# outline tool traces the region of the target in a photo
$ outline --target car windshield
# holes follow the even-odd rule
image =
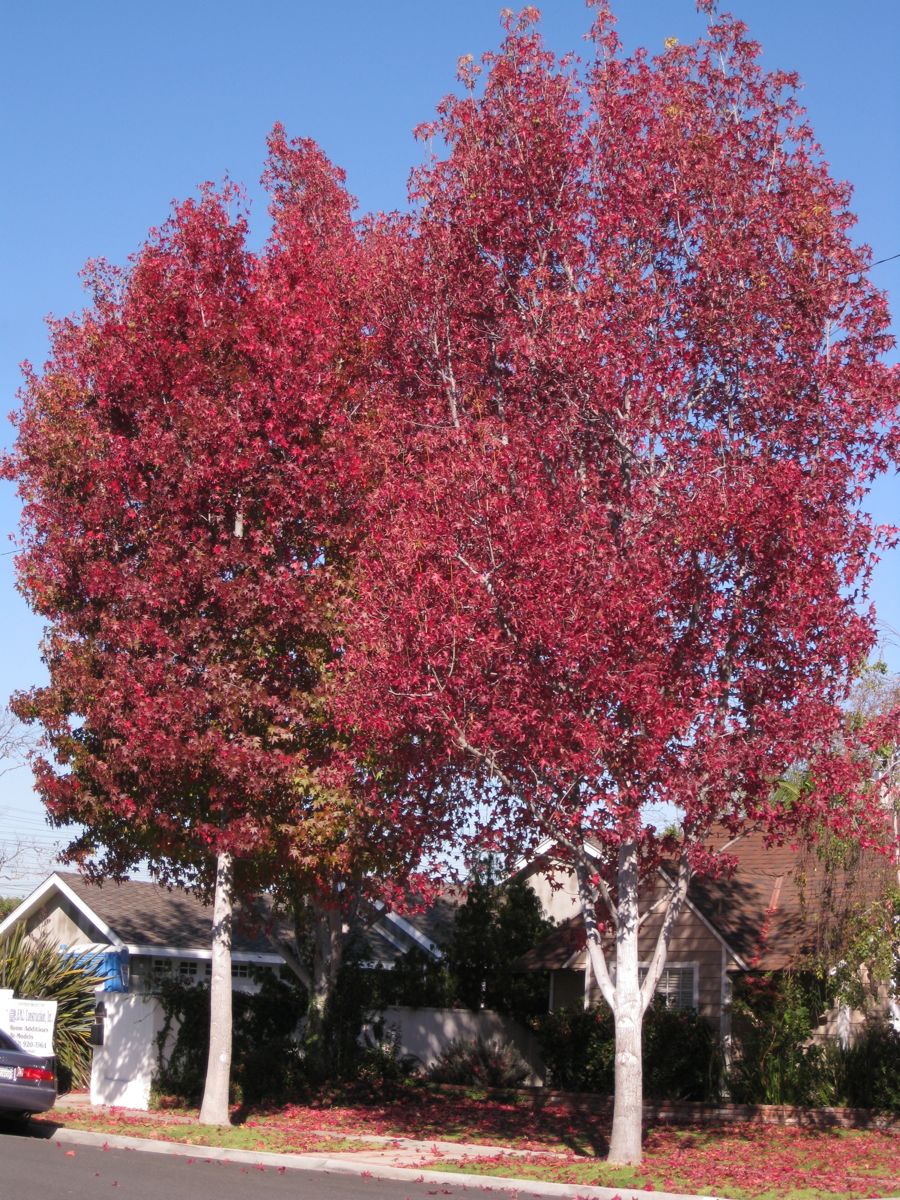
[[[0,1030],[0,1050],[21,1052],[21,1047],[7,1034],[4,1031]]]

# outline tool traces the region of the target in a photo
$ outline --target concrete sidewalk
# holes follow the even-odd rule
[[[71,1129],[63,1126],[48,1136],[57,1142],[136,1150],[145,1152],[312,1172],[327,1172],[410,1182],[416,1180],[444,1185],[475,1186],[487,1191],[589,1200],[730,1200],[725,1196],[702,1197],[653,1191],[555,1183],[522,1178],[507,1178],[422,1167],[423,1163],[443,1159],[456,1161],[486,1159],[502,1154],[508,1158],[567,1157],[546,1151],[522,1150],[501,1146],[367,1134],[347,1134],[331,1129],[319,1131],[322,1137],[364,1143],[360,1150],[323,1153],[281,1153],[230,1149]],[[69,1093],[59,1098],[55,1110],[102,1113],[102,1109],[92,1106],[87,1093]],[[139,1118],[150,1114],[135,1110],[119,1110]],[[184,1117],[184,1124],[194,1124],[194,1118]],[[371,1143],[381,1143],[376,1150]],[[45,1116],[52,1119],[53,1110]]]
[[[412,1157],[433,1158],[433,1147],[453,1147],[454,1151],[475,1150],[481,1158],[509,1152],[504,1148],[479,1145],[462,1147],[457,1143],[414,1142],[410,1139],[396,1139],[407,1144],[395,1150],[348,1152],[324,1155],[246,1151],[97,1133],[61,1127],[49,1136],[55,1141],[66,1144],[113,1148],[280,1169],[350,1175],[408,1182],[428,1182],[446,1186],[475,1186],[486,1192],[512,1193],[516,1196],[565,1197],[575,1200],[730,1200],[722,1196],[710,1197],[641,1190],[574,1185],[517,1178],[502,1178],[477,1174],[420,1169],[411,1161]],[[518,1151],[522,1156],[534,1152]]]
[[[366,1143],[360,1150],[322,1153],[282,1153],[228,1149],[70,1129],[63,1126],[47,1136],[59,1142],[116,1148],[282,1169],[362,1176],[389,1180],[420,1181],[443,1185],[472,1186],[483,1190],[539,1197],[566,1197],[570,1200],[730,1200],[725,1195],[703,1196],[628,1188],[617,1188],[547,1182],[521,1177],[502,1177],[421,1167],[421,1163],[444,1159],[453,1161],[487,1159],[500,1155],[519,1159],[558,1157],[563,1161],[567,1156],[542,1150],[522,1150],[501,1146],[365,1134],[346,1134],[333,1129],[319,1131],[323,1137]],[[87,1095],[76,1093],[59,1098],[57,1109],[103,1112],[93,1107]],[[145,1117],[149,1114],[132,1110],[119,1110]],[[184,1124],[194,1124],[194,1118],[184,1117]],[[887,1197],[882,1200],[900,1200],[900,1197]],[[377,1150],[371,1143],[383,1143]]]

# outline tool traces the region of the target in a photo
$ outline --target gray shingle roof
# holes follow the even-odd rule
[[[59,875],[72,890],[125,944],[189,950],[208,949],[211,940],[212,906],[203,902],[190,892],[177,888],[169,889],[152,882],[136,881],[91,883],[75,872],[57,871]],[[275,952],[260,919],[237,907],[232,940],[234,952],[258,954]]]

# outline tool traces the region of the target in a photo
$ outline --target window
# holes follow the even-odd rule
[[[252,969],[251,964],[244,962],[233,962],[231,972],[233,978],[237,978],[248,979],[252,977]]]
[[[667,1009],[690,1009],[696,1007],[695,991],[696,965],[667,966],[663,971],[657,987],[655,995],[661,999]],[[647,967],[640,967],[640,975],[642,982],[646,975]]]

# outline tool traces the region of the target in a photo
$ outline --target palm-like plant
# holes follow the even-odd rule
[[[63,1080],[68,1076],[73,1087],[86,1086],[90,1079],[91,1056],[89,1037],[94,1018],[95,990],[103,981],[104,977],[94,972],[88,963],[78,961],[60,951],[59,946],[47,938],[29,939],[24,923],[18,923],[0,946],[0,988],[11,988],[17,998],[56,1000],[58,1005],[54,1035],[54,1048]]]

